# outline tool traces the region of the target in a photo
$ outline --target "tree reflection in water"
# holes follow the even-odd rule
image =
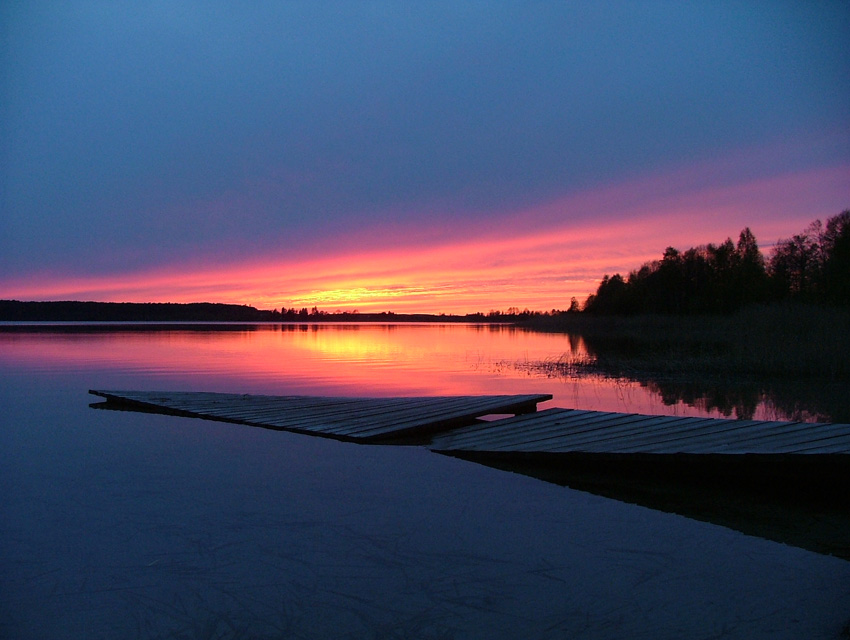
[[[768,416],[778,420],[821,422],[850,422],[850,404],[844,387],[836,382],[817,380],[788,381],[784,380],[757,380],[745,379],[717,381],[709,379],[677,380],[653,379],[648,375],[633,379],[660,396],[665,404],[670,405],[681,402],[706,411],[716,410],[724,415],[741,419],[753,419],[757,407],[761,404],[766,408]]]
[[[729,347],[715,342],[684,343],[680,342],[642,341],[611,337],[570,335],[570,342],[575,348],[557,360],[533,363],[530,367],[553,377],[579,377],[590,374],[636,383],[657,395],[666,407],[682,403],[708,413],[716,411],[724,416],[740,419],[765,419],[816,422],[850,422],[850,397],[846,392],[846,381],[832,378],[744,373],[727,370],[723,362],[730,357]]]

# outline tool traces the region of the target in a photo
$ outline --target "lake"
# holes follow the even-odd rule
[[[551,393],[555,399],[541,406],[681,415],[720,415],[704,403],[665,399],[639,383],[594,376],[549,378],[528,364],[582,355],[582,342],[574,337],[529,332],[506,326],[444,325],[331,325],[177,326],[146,328],[66,326],[34,331],[0,330],[0,399],[2,406],[0,481],[4,497],[0,518],[0,638],[710,638],[837,638],[850,620],[850,562],[721,527],[439,455],[420,447],[366,446],[230,424],[143,413],[93,410],[88,389],[191,390],[247,393],[364,396]],[[776,409],[766,400],[757,415],[775,417]]]

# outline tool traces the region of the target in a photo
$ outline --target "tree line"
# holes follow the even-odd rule
[[[825,225],[817,219],[801,233],[777,242],[767,259],[760,250],[755,237],[749,228],[742,230],[736,244],[729,237],[724,243],[701,245],[682,252],[672,247],[666,249],[661,259],[646,263],[627,275],[604,276],[595,293],[587,297],[582,311],[592,314],[630,315],[646,313],[677,314],[730,313],[750,304],[789,301],[850,307],[850,209],[840,214],[828,219]],[[573,300],[571,311],[579,311],[577,301]]]
[[[300,308],[261,310],[252,306],[217,303],[125,303],[82,301],[32,301],[0,300],[0,322],[151,322],[158,323],[181,322],[219,322],[242,323],[275,322],[443,322],[498,322],[503,323],[524,318],[532,313],[527,310],[515,317],[502,316],[499,312],[492,312],[486,316],[482,313],[462,315],[430,314],[397,314],[392,312],[362,313],[355,311],[326,312],[315,307],[311,309]]]
[[[215,303],[125,303],[78,301],[28,301],[0,300],[0,320],[16,322],[41,321],[108,322],[252,322],[273,320],[272,312],[259,310],[251,306]]]

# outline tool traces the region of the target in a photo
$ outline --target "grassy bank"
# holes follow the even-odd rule
[[[539,331],[571,333],[582,337],[590,357],[585,364],[612,373],[648,373],[681,376],[748,376],[789,379],[806,377],[834,381],[850,379],[850,310],[798,305],[752,306],[730,316],[636,316],[632,317],[594,316],[580,313],[532,319],[525,327]]]

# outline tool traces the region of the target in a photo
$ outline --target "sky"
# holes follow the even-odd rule
[[[775,242],[850,207],[850,2],[763,1],[672,2],[175,2],[50,2],[8,0],[0,6],[0,299],[225,302],[268,308],[461,313],[516,307],[541,310],[568,308],[571,296],[583,300],[606,274],[626,273],[674,246],[681,249],[733,237],[749,225],[766,254]]]

